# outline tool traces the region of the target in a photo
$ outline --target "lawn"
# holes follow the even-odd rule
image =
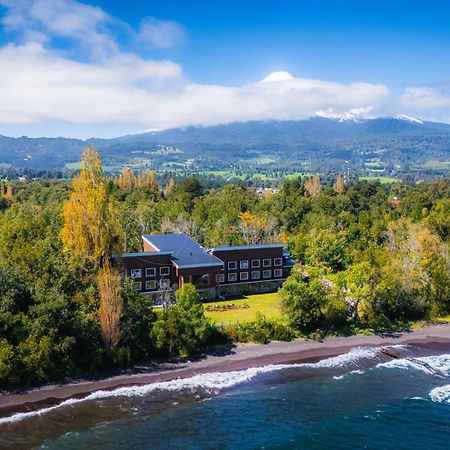
[[[311,176],[312,174],[313,173],[305,172],[295,172],[288,174],[283,178],[291,180],[296,180],[300,177],[301,178],[306,178]]]
[[[217,325],[228,325],[239,322],[253,321],[258,311],[265,315],[267,319],[281,319],[281,314],[280,307],[281,299],[278,293],[268,293],[266,294],[256,294],[246,296],[242,299],[226,301],[220,301],[209,303],[204,303],[205,307],[215,305],[242,305],[247,304],[250,308],[241,308],[224,311],[205,311],[205,315],[214,323]]]
[[[363,177],[359,177],[359,180],[362,181],[366,180],[367,181],[378,181],[382,184],[386,184],[399,182],[401,180],[392,177],[376,176],[365,176]]]
[[[269,156],[260,156],[253,158],[249,159],[249,163],[250,162],[254,164],[268,164],[275,163],[277,162],[277,158]]]

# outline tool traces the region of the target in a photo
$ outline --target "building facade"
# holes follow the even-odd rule
[[[122,255],[123,264],[126,272],[131,278],[137,290],[157,298],[161,294],[162,284],[169,285],[173,290],[177,290],[186,283],[193,284],[203,299],[214,299],[226,293],[241,294],[256,292],[265,292],[276,290],[290,273],[294,263],[282,244],[255,245],[220,247],[209,249],[205,249],[187,235],[182,233],[146,235],[142,236],[144,252],[130,253]]]

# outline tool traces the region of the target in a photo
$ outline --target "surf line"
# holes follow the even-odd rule
[[[418,360],[420,359],[410,357],[404,358],[403,358],[397,353],[387,348],[381,348],[380,347],[379,352],[393,359],[404,359],[422,367],[431,374],[441,378],[445,378],[442,374],[431,366],[431,365],[424,361]]]

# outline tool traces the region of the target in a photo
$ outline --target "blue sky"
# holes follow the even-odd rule
[[[10,0],[0,0],[0,134],[21,135],[113,136],[149,128],[225,123],[237,120],[300,119],[318,114],[333,117],[349,113],[369,117],[402,113],[426,119],[450,122],[450,2],[440,1],[270,1],[142,1]],[[266,78],[273,72],[283,73]]]
[[[361,80],[394,84],[400,86],[412,83],[429,83],[450,76],[450,1],[404,1],[400,0],[356,1],[242,1],[215,1],[127,2],[127,7],[121,2],[102,1],[97,4],[136,26],[143,16],[151,15],[163,19],[175,20],[186,28],[189,40],[184,46],[171,52],[170,56],[182,64],[196,81],[208,83],[213,82],[233,84],[257,80],[276,70],[286,70],[294,74],[346,82]]]

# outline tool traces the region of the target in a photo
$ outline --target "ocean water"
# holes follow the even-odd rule
[[[54,406],[0,418],[0,448],[93,449],[378,449],[450,449],[450,351],[394,345],[391,349],[400,355],[400,359],[391,359],[377,349],[357,348],[346,354],[314,363],[268,366],[240,371],[200,375],[187,379],[94,393],[83,399],[73,399]]]

